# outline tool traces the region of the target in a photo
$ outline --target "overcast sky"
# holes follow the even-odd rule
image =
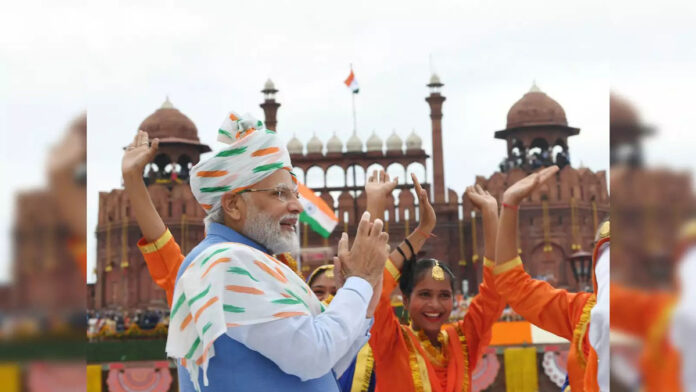
[[[343,84],[352,62],[361,90],[357,97],[358,135],[365,141],[373,130],[385,140],[394,129],[404,139],[413,129],[423,138],[425,151],[431,153],[429,108],[424,100],[432,67],[444,83],[443,136],[446,185],[460,193],[479,175],[491,176],[505,153],[505,142],[493,138],[493,132],[504,128],[508,109],[530,89],[532,81],[563,106],[570,126],[581,128],[581,134],[569,140],[573,166],[585,165],[595,171],[608,169],[608,93],[610,85],[628,94],[636,94],[636,102],[649,108],[660,99],[645,92],[658,90],[657,80],[636,89],[642,71],[633,63],[648,59],[639,42],[659,42],[641,27],[655,23],[674,31],[687,24],[681,8],[668,9],[671,16],[656,20],[648,9],[632,9],[637,17],[627,17],[617,4],[610,8],[599,1],[584,2],[575,9],[561,3],[533,1],[500,3],[480,1],[434,1],[406,6],[400,1],[333,3],[324,1],[228,2],[211,3],[172,1],[149,5],[139,1],[110,1],[97,4],[77,2],[72,9],[20,4],[3,16],[0,38],[3,42],[0,80],[12,94],[2,95],[3,163],[1,169],[12,190],[43,185],[44,152],[73,115],[88,106],[88,233],[95,232],[99,192],[120,187],[121,147],[129,143],[142,120],[159,107],[166,96],[197,125],[201,140],[217,150],[216,131],[229,109],[263,118],[260,89],[270,76],[279,90],[278,132],[287,141],[294,134],[304,143],[315,133],[325,143],[334,131],[345,142],[352,132],[350,91]],[[614,71],[609,60],[618,47],[629,52],[617,63],[634,65],[633,74]],[[629,27],[617,35],[629,41],[627,47],[609,38],[618,22]],[[13,210],[3,208],[0,229],[8,234]],[[89,271],[96,257],[94,234],[88,234]],[[12,204],[13,192],[2,191],[2,205]],[[28,165],[27,171],[8,170],[8,158],[12,165]],[[660,111],[644,111],[649,120],[660,117]],[[621,83],[612,83],[611,71],[621,75]],[[31,27],[20,21],[31,16]],[[680,47],[678,42],[663,51]]]

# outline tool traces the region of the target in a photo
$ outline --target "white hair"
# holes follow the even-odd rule
[[[206,233],[209,232],[209,227],[210,223],[218,223],[224,225],[224,218],[225,214],[224,210],[221,205],[220,207],[214,210],[210,211],[206,217],[204,218],[204,222]],[[250,203],[251,201],[250,195],[246,193],[239,194],[246,203]]]
[[[210,232],[209,231],[209,227],[211,223],[215,223],[224,224],[224,209],[220,207],[208,213],[208,215],[204,218],[204,222],[206,233]]]

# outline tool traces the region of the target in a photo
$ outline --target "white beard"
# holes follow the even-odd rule
[[[260,210],[253,203],[248,203],[247,217],[243,229],[245,235],[264,246],[274,254],[289,252],[297,259],[299,255],[300,246],[299,237],[296,232],[289,232],[282,229],[280,221],[287,218],[297,218],[296,214],[289,214],[282,217],[278,220],[274,220],[271,216]]]

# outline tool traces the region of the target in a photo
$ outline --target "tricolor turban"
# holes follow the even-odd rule
[[[249,188],[279,169],[286,169],[292,174],[290,157],[286,148],[273,130],[266,129],[263,122],[255,119],[250,115],[240,116],[232,111],[225,119],[218,131],[218,140],[230,146],[216,152],[212,157],[195,165],[191,171],[190,185],[193,193],[199,204],[210,214],[220,209],[222,194],[231,191],[237,193]]]

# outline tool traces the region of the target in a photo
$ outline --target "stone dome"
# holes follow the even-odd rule
[[[329,139],[326,146],[327,148],[327,153],[341,153],[343,150],[343,145],[342,141],[338,138],[335,132],[334,132],[333,136]]]
[[[537,125],[553,125],[568,126],[564,110],[561,105],[540,90],[535,82],[529,91],[511,107],[507,115],[507,128],[512,128]]]
[[[403,142],[401,138],[397,135],[395,130],[393,130],[392,134],[389,136],[386,142],[387,147],[387,151],[401,151],[403,148]]]
[[[370,151],[382,151],[383,149],[383,143],[382,139],[377,136],[374,130],[372,134],[369,138],[366,143],[368,153]]]
[[[406,149],[409,150],[421,150],[422,148],[422,140],[415,132],[415,128],[411,133],[406,140]]]
[[[615,126],[639,126],[641,122],[637,112],[633,105],[623,97],[620,96],[612,92],[610,94],[610,125]]]
[[[267,91],[276,90],[275,86],[272,80],[270,78],[265,82],[264,87],[264,91]]]
[[[303,145],[299,139],[298,140],[294,134],[293,133],[293,137],[287,144],[287,148],[290,154],[302,154],[303,150]]]
[[[358,137],[356,133],[354,133],[349,139],[346,144],[347,153],[348,152],[362,152],[362,142],[360,138]]]
[[[309,141],[307,144],[307,153],[317,153],[321,154],[323,151],[323,145],[322,143],[316,135],[313,135],[313,136]]]
[[[158,138],[161,139],[169,139],[173,138],[191,141],[197,144],[199,140],[196,126],[189,118],[174,107],[168,96],[161,107],[149,116],[140,124],[139,129],[148,133],[150,139]]]

